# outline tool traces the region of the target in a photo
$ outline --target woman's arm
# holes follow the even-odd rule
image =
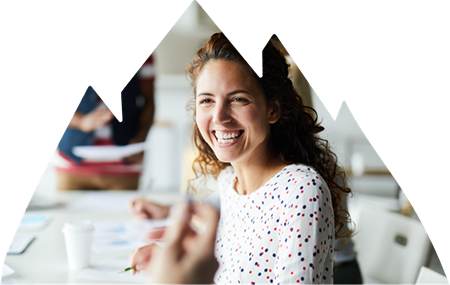
[[[279,238],[279,247],[274,272],[274,284],[301,283],[307,284],[322,283],[332,283],[333,261],[334,222],[331,198],[328,188],[325,183],[317,176],[311,176],[305,179],[299,180],[295,188],[290,192],[286,202],[286,209],[281,216],[279,221],[280,225],[278,234]]]

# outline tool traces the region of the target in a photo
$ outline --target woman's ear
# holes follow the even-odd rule
[[[270,103],[268,111],[269,111],[268,116],[268,122],[271,124],[273,124],[277,122],[281,115],[281,110],[279,101],[277,99]]]

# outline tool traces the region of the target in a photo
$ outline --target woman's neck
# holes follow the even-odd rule
[[[287,164],[283,163],[280,159],[272,158],[266,158],[265,161],[260,161],[257,163],[231,163],[233,167],[236,174],[235,188],[236,192],[242,195],[247,195],[253,193],[261,187],[277,173],[283,169]]]

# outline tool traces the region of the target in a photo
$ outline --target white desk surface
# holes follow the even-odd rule
[[[103,221],[124,221],[134,219],[129,212],[122,211],[114,212],[86,211],[76,211],[68,209],[64,206],[51,209],[27,211],[27,213],[52,214],[51,222],[43,229],[37,231],[17,232],[16,236],[28,236],[33,234],[36,238],[25,251],[25,252],[19,255],[7,255],[4,262],[16,272],[3,278],[1,283],[31,283],[35,284],[52,283],[105,283],[96,281],[80,280],[73,277],[76,273],[68,270],[67,258],[65,248],[64,238],[61,229],[66,221],[81,219],[87,219],[94,222]],[[90,191],[62,191],[57,194],[56,200],[66,205]],[[123,259],[127,259],[131,252],[96,253],[93,250],[91,258],[91,264],[106,258]],[[176,194],[152,194],[148,195],[149,199],[168,204],[176,199],[178,195]],[[113,191],[103,191],[106,202],[107,196]]]

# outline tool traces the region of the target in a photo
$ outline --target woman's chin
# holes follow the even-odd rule
[[[230,163],[234,161],[236,159],[231,155],[230,155],[219,153],[215,153],[216,156],[218,160],[222,162],[223,163]]]

